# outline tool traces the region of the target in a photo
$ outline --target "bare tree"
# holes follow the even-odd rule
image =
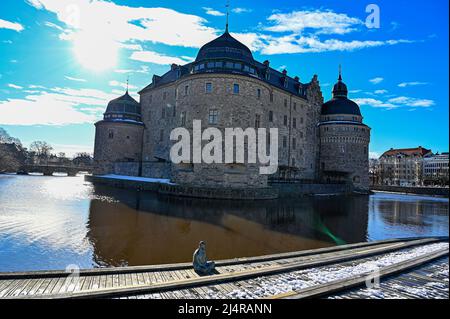
[[[37,156],[41,158],[47,158],[50,156],[50,152],[54,149],[53,148],[51,145],[44,141],[35,141],[30,144],[30,149],[33,153],[34,151],[36,155]]]

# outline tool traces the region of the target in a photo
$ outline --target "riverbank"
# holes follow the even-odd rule
[[[245,188],[240,189],[234,188],[217,188],[195,187],[184,185],[179,185],[172,183],[167,179],[161,179],[110,174],[108,175],[85,175],[85,180],[93,183],[106,185],[121,188],[125,188],[139,190],[152,191],[162,195],[181,197],[201,198],[210,199],[243,200],[268,200],[280,198],[290,198],[309,195],[348,195],[353,193],[353,188],[347,184],[327,184],[311,183],[307,184],[295,183],[271,183],[269,187],[259,188]]]
[[[423,195],[438,196],[445,197],[449,198],[449,188],[429,187],[413,187],[393,186],[382,185],[378,186],[371,186],[371,191],[378,191],[396,193],[408,194]]]

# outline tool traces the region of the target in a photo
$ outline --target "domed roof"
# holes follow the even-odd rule
[[[342,80],[341,72],[339,72],[338,82],[334,85],[332,93],[333,93],[333,98],[322,105],[321,114],[324,115],[343,114],[347,114],[361,116],[360,109],[357,103],[347,98],[348,93],[347,86]]]
[[[254,61],[252,53],[249,48],[237,40],[233,37],[226,31],[223,35],[204,45],[199,51],[197,56],[196,61],[206,60],[210,59],[227,58],[235,60],[240,60],[246,62],[252,62]]]
[[[139,103],[135,99],[128,94],[128,89],[125,94],[109,102],[105,113],[104,114],[104,119],[127,119],[141,121],[141,107]]]

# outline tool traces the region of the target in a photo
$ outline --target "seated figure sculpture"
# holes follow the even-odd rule
[[[212,261],[207,262],[206,249],[206,244],[204,241],[200,241],[199,246],[195,251],[193,255],[193,266],[195,271],[199,274],[206,275],[204,274],[209,274],[213,271],[215,267],[215,263]]]

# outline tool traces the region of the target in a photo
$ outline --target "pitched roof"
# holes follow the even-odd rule
[[[416,155],[423,156],[431,152],[431,150],[430,150],[420,146],[415,148],[395,149],[391,148],[391,149],[385,152],[381,155],[381,157],[390,156],[402,155],[413,156],[418,156]]]

